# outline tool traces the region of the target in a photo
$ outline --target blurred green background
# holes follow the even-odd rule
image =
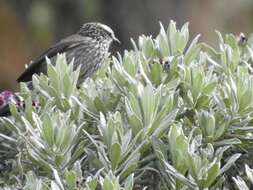
[[[206,41],[212,44],[216,43],[215,29],[219,30],[224,33],[229,32],[236,34],[243,32],[247,35],[253,31],[253,0],[151,0],[0,0],[0,90],[15,90],[19,87],[15,81],[17,77],[24,69],[24,65],[48,48],[48,47],[62,38],[77,31],[83,23],[91,21],[98,21],[111,26],[122,43],[121,45],[113,46],[112,51],[115,52],[131,47],[130,41],[130,37],[136,38],[141,34],[154,35],[159,31],[159,26],[158,22],[161,21],[166,27],[171,19],[175,20],[179,26],[189,21],[192,36],[201,33],[201,40]]]

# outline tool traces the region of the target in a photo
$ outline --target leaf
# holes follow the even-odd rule
[[[119,143],[114,143],[111,147],[111,152],[110,157],[112,166],[112,170],[115,170],[116,169],[118,164],[121,157],[121,147]]]
[[[251,169],[246,163],[245,165],[245,171],[248,178],[251,183],[253,184],[253,169]]]
[[[192,82],[192,94],[194,102],[196,102],[197,98],[198,98],[200,93],[201,93],[203,86],[203,77],[202,73],[198,73],[194,78]]]
[[[67,182],[68,188],[70,189],[74,189],[76,188],[77,176],[75,172],[74,171],[70,171],[66,170],[65,171],[64,175],[65,173],[65,178]]]
[[[48,145],[52,147],[54,143],[54,133],[53,124],[51,119],[48,114],[45,114],[43,118],[43,134],[45,139],[48,144]]]
[[[207,112],[205,112],[203,111],[200,116],[199,123],[200,121],[201,128],[205,129],[204,130],[204,133],[205,135],[213,138],[214,137],[215,129],[215,117],[211,114]]]
[[[124,167],[121,172],[119,176],[120,176],[121,179],[123,179],[133,172],[137,168],[139,159],[140,159],[140,154],[138,148],[136,150],[132,152],[132,153],[129,157],[124,164]]]
[[[97,186],[97,179],[95,178],[92,179],[91,177],[88,177],[86,181],[86,187],[88,187],[88,190],[95,190]]]
[[[250,190],[247,186],[244,180],[239,176],[236,177],[238,178],[232,177],[232,178],[236,184],[239,189],[240,190]]]
[[[154,49],[154,45],[153,40],[149,37],[143,37],[143,43],[142,50],[145,56],[145,57],[149,58],[147,57],[153,57],[154,53],[155,53]]]
[[[52,85],[55,89],[55,90],[59,90],[59,87],[58,82],[60,79],[58,78],[58,74],[55,68],[55,67],[52,66],[52,64],[47,64],[47,72],[49,79],[50,77],[50,83],[51,81]]]
[[[181,33],[183,36],[185,40],[185,45],[186,45],[189,39],[189,22],[188,22],[184,24],[181,29]]]
[[[154,92],[152,88],[153,87],[149,85],[145,87],[143,92],[141,95],[141,100],[143,112],[144,120],[144,126],[149,127],[147,126],[151,126],[157,113],[157,109],[160,101],[161,93],[160,88],[157,89],[157,92]]]
[[[111,179],[107,176],[106,177],[103,184],[103,190],[116,190],[114,187],[114,185]]]
[[[64,83],[63,90],[64,96],[68,98],[71,94],[72,92],[72,85],[70,76],[66,73],[63,78],[63,85]]]
[[[166,172],[175,177],[181,182],[189,187],[194,189],[197,188],[197,184],[192,180],[185,177],[177,171],[176,170],[175,168],[166,162],[164,162],[164,163],[166,167]]]
[[[242,142],[237,138],[229,138],[231,139],[226,139],[218,141],[215,142],[214,145],[217,146],[232,145],[241,144]]]
[[[251,101],[252,103],[252,99],[253,97],[252,92],[251,90],[247,90],[242,96],[239,101],[239,110],[238,110],[239,112],[243,111],[249,106],[250,106]]]
[[[241,155],[240,153],[235,153],[237,154],[232,155],[227,161],[225,165],[221,168],[220,173],[220,175],[227,171],[236,161]]]
[[[159,85],[161,83],[162,77],[161,78],[162,74],[162,68],[161,64],[155,63],[154,63],[151,69],[151,78],[153,83],[157,85]]]
[[[208,188],[209,187],[210,187],[218,175],[219,175],[220,171],[220,164],[216,163],[208,170],[208,176],[204,184],[204,187]]]
[[[157,41],[158,47],[161,52],[162,57],[166,57],[170,55],[170,51],[168,39],[164,28],[161,22],[160,23],[160,32],[156,39]]]
[[[177,34],[176,24],[175,22],[171,20],[168,28],[167,31],[168,38],[170,43],[170,47],[171,53],[170,55],[175,55],[177,50],[176,47],[176,32]]]
[[[51,181],[51,190],[64,190],[60,188],[57,184],[58,183],[56,183],[53,181]]]
[[[208,84],[204,87],[202,92],[205,94],[210,95],[211,95],[211,94],[215,89],[217,85],[217,82],[212,82]]]
[[[208,58],[207,59],[215,66],[220,67],[220,63],[219,65],[220,59],[220,53],[215,50],[214,48],[209,45],[205,43],[201,43],[203,51],[207,53]]]
[[[58,185],[59,189],[64,190],[64,188],[60,178],[56,169],[52,168],[54,176],[54,177],[56,181],[59,186]]]
[[[190,45],[185,54],[184,61],[186,65],[189,65],[199,54],[202,46],[200,45],[202,44],[198,44],[198,40],[200,36],[201,35],[197,35],[193,40]]]
[[[132,175],[129,175],[125,181],[124,190],[132,190],[134,186],[134,174],[130,174]]]

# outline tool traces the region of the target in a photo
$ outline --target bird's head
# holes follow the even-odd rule
[[[86,23],[80,28],[79,33],[80,35],[89,37],[94,38],[100,40],[106,40],[110,42],[115,41],[119,43],[121,42],[116,38],[112,29],[108,26],[104,24],[92,22],[89,23]]]

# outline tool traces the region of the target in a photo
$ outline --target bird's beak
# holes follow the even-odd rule
[[[113,34],[113,40],[120,44],[122,43],[118,40],[120,39],[117,39]]]

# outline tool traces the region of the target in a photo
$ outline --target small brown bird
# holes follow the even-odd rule
[[[108,55],[109,48],[112,42],[115,41],[119,42],[120,41],[116,38],[112,29],[106,25],[99,23],[94,23],[90,22],[83,25],[77,33],[66,38],[57,43],[51,47],[40,56],[36,59],[31,62],[31,63],[26,69],[19,77],[16,82],[27,82],[32,80],[32,75],[42,73],[46,74],[47,70],[47,65],[45,61],[45,56],[51,59],[54,64],[56,57],[58,53],[65,53],[67,61],[70,62],[74,57],[74,69],[81,65],[80,73],[79,77],[78,84],[79,85],[88,77],[94,73],[104,62]]]
[[[99,23],[85,23],[80,29],[77,33],[66,38],[57,43],[51,47],[40,56],[36,59],[31,62],[31,63],[26,69],[19,77],[16,82],[31,82],[33,74],[38,74],[42,73],[47,74],[47,65],[45,59],[46,57],[50,58],[53,64],[54,64],[58,53],[65,53],[66,55],[67,62],[71,62],[74,57],[74,69],[78,68],[79,65],[81,65],[80,73],[78,81],[78,86],[88,77],[90,76],[103,64],[109,53],[109,48],[112,42],[115,41],[119,42],[120,41],[116,38],[112,29],[106,25]],[[0,93],[0,116],[7,116],[10,114],[9,105],[8,107],[9,102],[14,101],[20,108],[20,101],[16,95],[17,94],[6,91]],[[27,85],[32,88],[31,83]]]

